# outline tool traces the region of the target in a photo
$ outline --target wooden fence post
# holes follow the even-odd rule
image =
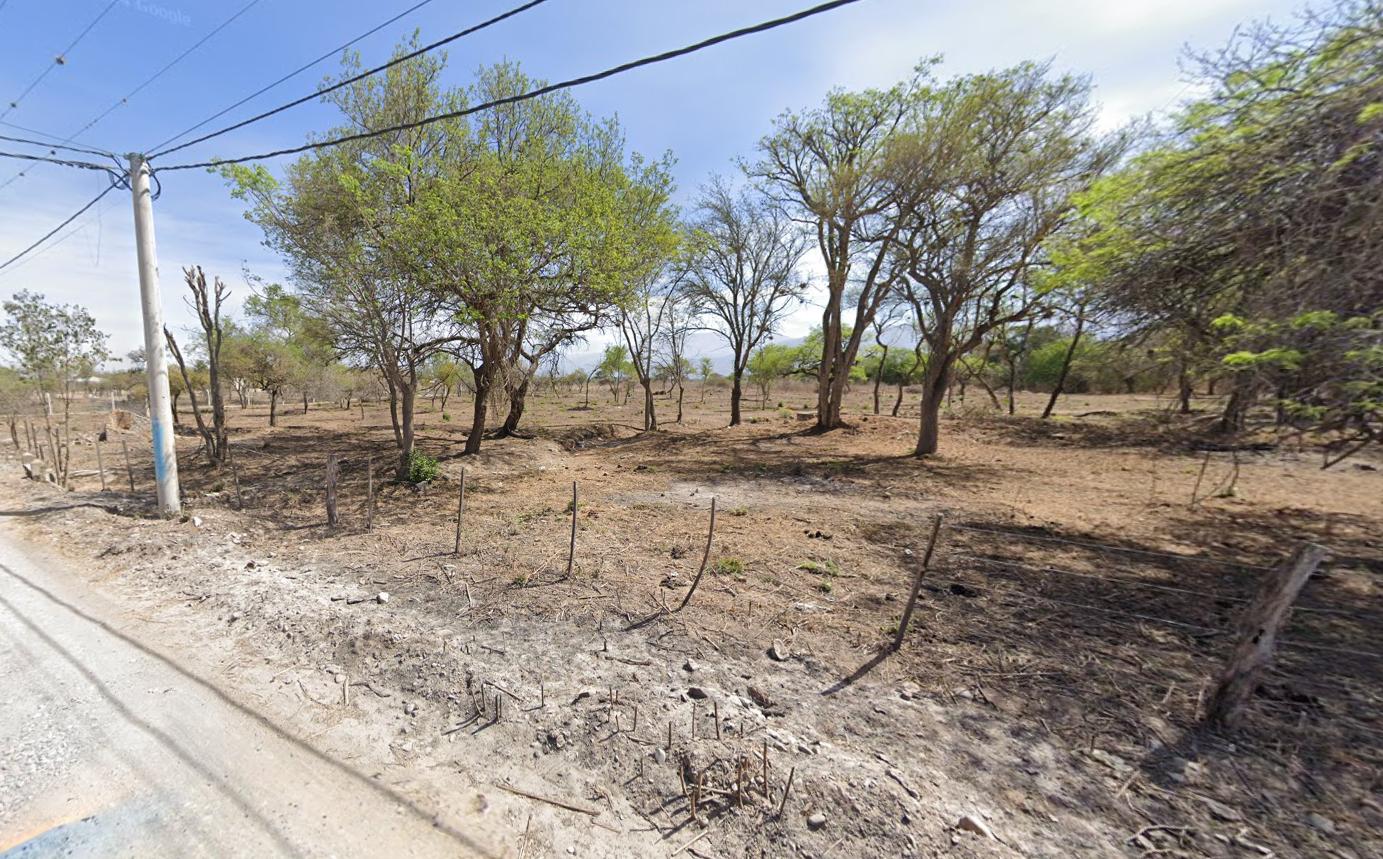
[[[103,460],[101,452],[101,444],[98,440],[94,445],[98,462],[98,471],[100,479],[102,492],[107,492],[107,484],[104,472]]]
[[[127,467],[127,474],[131,493],[136,492],[134,474],[130,458],[127,441],[122,438],[122,447],[124,455],[124,459]]]
[[[237,510],[243,510],[244,506],[240,480],[239,478],[238,463],[232,461],[231,466],[233,480],[236,496]]]
[[[456,531],[455,536],[454,555],[459,556],[461,551],[461,542],[465,503],[466,470],[462,466],[460,474],[460,482]]]
[[[1261,674],[1272,662],[1277,634],[1288,618],[1292,605],[1302,588],[1324,558],[1326,551],[1321,545],[1304,542],[1286,563],[1266,573],[1259,591],[1240,618],[1237,627],[1239,638],[1207,706],[1206,719],[1210,723],[1231,728],[1237,723],[1256,688]]]
[[[337,488],[339,473],[338,459],[336,453],[330,453],[327,460],[325,481],[327,524],[332,527],[338,526],[339,521],[337,507]]]
[[[706,569],[714,535],[716,512],[716,497],[712,496],[710,514],[710,522],[707,540],[700,568],[682,602],[678,607],[677,611],[684,609],[689,602],[703,576]]]
[[[373,456],[367,458],[367,490],[366,519],[366,530],[371,531],[373,527],[373,520],[375,503],[374,492],[373,469]]]
[[[571,512],[572,516],[571,523],[571,529],[569,551],[569,558],[566,576],[569,580],[572,576],[574,565],[574,553],[577,531],[577,512],[578,504],[577,481],[573,481],[572,490]]]
[[[924,577],[929,568],[944,518],[944,514],[937,514],[934,520],[933,527],[921,562],[915,574],[908,600],[898,626],[891,649],[896,652],[903,643],[911,619]]]

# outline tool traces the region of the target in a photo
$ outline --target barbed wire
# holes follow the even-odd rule
[[[1127,578],[1108,576],[1095,573],[1087,573],[1046,565],[1038,566],[1002,559],[963,553],[951,556],[965,560],[1040,573],[1050,573],[1156,590],[1242,604],[1252,603],[1252,598],[1227,594],[1222,594]],[[1294,605],[1292,611],[1335,616],[1358,621],[1372,621],[1378,618],[1341,609],[1304,605]]]
[[[1251,570],[1266,571],[1274,568],[1270,565],[1261,565],[1201,556],[1191,556],[1132,547],[1124,547],[1059,537],[952,523],[946,523],[944,527],[954,530],[989,534],[1018,539],[1042,541],[1075,546],[1098,551],[1126,553],[1163,558],[1178,561],[1205,563]]]

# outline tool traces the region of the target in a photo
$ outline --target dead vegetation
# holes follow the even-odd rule
[[[574,422],[568,395],[535,403],[539,438],[495,441],[480,456],[460,457],[465,434],[430,413],[418,416],[419,447],[441,460],[442,477],[422,489],[387,481],[387,417],[320,408],[268,430],[254,411],[232,413],[232,449],[242,489],[239,506],[230,471],[184,465],[187,523],[153,521],[142,470],[137,493],[100,491],[93,474],[67,494],[10,484],[8,505],[29,530],[88,560],[92,577],[201,640],[216,671],[329,748],[359,756],[447,815],[500,808],[520,853],[673,854],[1235,856],[1373,855],[1380,849],[1378,652],[1381,501],[1374,471],[1321,471],[1311,457],[1273,451],[1242,459],[1236,491],[1189,502],[1205,457],[1180,444],[1144,444],[1143,425],[1163,420],[1145,398],[1086,397],[1066,409],[1117,413],[1061,420],[1059,445],[1031,436],[1028,419],[959,421],[939,460],[908,458],[913,421],[854,414],[851,430],[808,435],[789,413],[725,430],[722,402],[689,408],[688,423],[651,434],[631,430],[633,407],[603,406]],[[1235,733],[1202,727],[1206,699],[1233,643],[1233,622],[1265,573],[1306,538],[1327,545],[1332,557],[1307,586],[1285,631],[1278,660]],[[888,652],[934,514],[947,514],[903,648]],[[339,526],[327,526],[322,483],[329,454],[339,462]],[[365,530],[366,462],[377,466],[374,528]],[[453,553],[460,467],[467,479],[461,552]],[[1207,470],[1218,484],[1230,460],[1215,454]],[[713,498],[718,514],[710,554],[703,554]],[[684,612],[680,604],[705,560],[705,576]],[[579,486],[573,554],[571,481]]]

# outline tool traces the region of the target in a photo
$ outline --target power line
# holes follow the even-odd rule
[[[149,149],[156,150],[187,135],[317,65],[327,60],[421,8],[433,2],[433,0],[423,0],[336,48],[303,65],[192,126],[164,140]]]
[[[259,3],[261,0],[250,0],[250,1],[157,71],[90,121],[68,138],[70,140],[84,133],[155,81]]]
[[[113,181],[103,191],[73,214],[32,244],[0,264],[1,271],[18,261],[45,242],[54,235],[70,224],[98,203],[110,192],[120,186],[119,182]]]
[[[102,171],[110,173],[115,171],[111,166],[98,164],[90,162],[62,159],[38,155],[0,151],[0,157],[54,164],[76,168]]]
[[[112,0],[102,10],[52,62],[23,90],[20,95],[10,102],[3,112],[0,112],[0,119],[4,119],[8,114],[18,107],[20,103],[33,89],[39,85],[56,66],[65,65],[67,56],[86,36],[117,4],[120,0]]]
[[[27,266],[42,258],[69,240],[87,230],[93,224],[89,223],[78,223],[65,233],[50,241],[43,247],[35,252],[28,255],[0,274],[0,279],[13,276]],[[99,204],[93,213],[98,218],[97,227],[97,239],[96,264],[99,264],[100,250],[100,229],[99,220],[101,213],[106,207]]]
[[[107,151],[80,147],[75,147],[57,143],[47,143],[30,139],[0,135],[0,140],[41,147],[49,150],[51,155],[57,150],[62,150],[105,157],[115,157],[115,154]]]
[[[718,35],[687,46],[625,63],[602,71],[544,86],[516,95],[497,99],[474,106],[384,128],[256,155],[177,165],[161,168],[166,171],[206,168],[266,159],[334,146],[353,141],[421,127],[441,121],[458,118],[504,105],[522,102],[554,92],[595,82],[638,68],[663,62],[703,50],[728,41],[774,29],[854,3],[860,0],[832,0],[793,14]],[[181,149],[239,126],[232,127],[148,157],[153,158]],[[260,116],[270,115],[278,110]]]
[[[546,0],[530,0],[528,2],[403,55],[395,58],[386,63],[364,71],[275,108],[174,147],[153,153],[149,158],[155,158],[190,147],[262,120],[307,102],[315,100],[324,95],[412,59],[510,18],[548,1]]]
[[[61,139],[63,143],[70,143],[94,126],[115,110],[128,103],[129,100],[166,73],[188,56],[260,2],[260,0],[251,0],[249,2],[149,77],[71,134]],[[26,175],[26,171],[21,171],[0,185],[1,190]]]

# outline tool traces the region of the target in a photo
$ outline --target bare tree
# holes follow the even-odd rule
[[[702,192],[697,208],[695,250],[687,282],[687,293],[711,323],[707,327],[724,338],[732,350],[730,426],[741,424],[742,381],[752,353],[776,331],[784,316],[800,302],[805,287],[796,269],[807,247],[806,236],[777,206],[746,192],[736,194],[717,176]]]
[[[214,277],[210,288],[201,266],[183,269],[185,282],[192,294],[189,304],[196,314],[201,331],[202,345],[206,355],[212,424],[207,426],[196,396],[196,389],[183,354],[170,330],[165,327],[165,338],[178,367],[188,394],[193,413],[209,462],[215,465],[225,464],[228,457],[228,441],[225,407],[221,384],[222,365],[221,358],[224,335],[221,318],[221,306],[229,292],[220,277]]]

